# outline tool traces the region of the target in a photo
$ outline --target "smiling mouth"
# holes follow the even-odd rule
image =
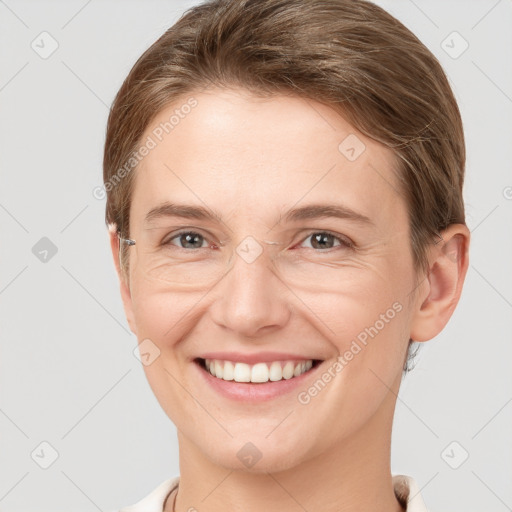
[[[226,381],[231,381],[239,383],[260,384],[293,379],[302,375],[319,365],[323,361],[314,359],[304,360],[289,360],[257,363],[252,365],[240,362],[236,362],[225,360],[196,358],[194,362],[199,365],[202,369],[218,379]]]

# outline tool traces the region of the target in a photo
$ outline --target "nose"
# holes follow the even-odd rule
[[[241,244],[231,257],[229,269],[216,287],[217,297],[210,307],[210,311],[213,321],[222,327],[231,331],[241,337],[256,338],[283,328],[289,320],[291,312],[290,305],[290,291],[277,274],[264,244],[259,244],[262,251],[258,256],[254,243],[247,245]]]

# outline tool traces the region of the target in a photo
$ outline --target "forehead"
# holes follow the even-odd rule
[[[142,141],[151,141],[151,148],[136,169],[131,214],[135,222],[151,209],[167,200],[206,207],[239,221],[256,216],[262,221],[272,222],[277,215],[299,204],[339,203],[353,209],[381,224],[406,220],[405,206],[396,178],[396,161],[392,151],[362,134],[331,108],[313,100],[291,96],[257,97],[242,89],[223,90],[215,89],[188,95],[162,110],[146,129]]]

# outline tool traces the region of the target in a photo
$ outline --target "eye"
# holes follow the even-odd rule
[[[166,246],[171,245],[176,245],[182,249],[198,249],[206,247],[211,247],[207,240],[204,236],[197,232],[191,231],[183,231],[173,235],[162,242],[162,245]],[[178,243],[174,243],[173,240],[177,240]]]
[[[314,249],[320,249],[316,252],[326,252],[330,249],[338,247],[343,248],[353,248],[354,244],[348,238],[326,231],[316,231],[309,234],[300,245],[304,244],[307,240],[311,240],[309,248]],[[162,243],[163,246],[174,246],[185,250],[190,249],[215,248],[214,244],[210,243],[207,238],[200,233],[195,231],[181,231],[165,239]]]
[[[336,235],[327,231],[317,231],[309,234],[307,238],[301,243],[303,243],[310,239],[311,239],[310,248],[315,249],[320,249],[320,251],[326,250],[338,247],[352,248],[354,245],[348,238]]]

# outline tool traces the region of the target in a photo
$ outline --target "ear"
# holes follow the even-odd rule
[[[459,300],[469,263],[469,250],[470,232],[465,224],[453,224],[440,233],[443,240],[429,249],[429,270],[423,281],[418,294],[412,319],[410,337],[415,341],[426,341],[431,339],[441,332],[450,318]]]
[[[129,285],[129,276],[122,270],[120,262],[119,255],[120,241],[115,226],[111,224],[109,227],[109,233],[111,249],[114,263],[120,284],[120,288],[121,296],[126,317],[130,328],[133,333],[137,335],[133,311],[130,288]]]

